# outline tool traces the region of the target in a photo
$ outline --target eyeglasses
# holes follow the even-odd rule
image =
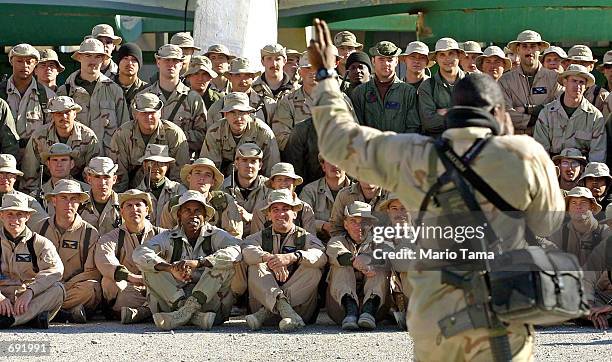
[[[568,167],[575,168],[580,166],[580,162],[574,160],[570,161],[568,160],[564,160],[560,163],[562,167]]]

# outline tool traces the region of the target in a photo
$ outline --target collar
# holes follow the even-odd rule
[[[83,226],[84,222],[80,215],[77,212],[75,219],[72,224],[65,232],[73,232]],[[56,223],[55,218],[54,216],[53,218],[53,222],[50,223],[55,229],[59,231],[59,229]]]
[[[14,83],[14,78],[12,74],[8,79],[7,81],[7,85],[6,89],[7,93],[19,93],[18,89],[17,88]],[[36,80],[34,76],[33,75],[30,84],[24,93],[24,95],[28,93],[30,90],[34,92],[37,92],[37,85]]]

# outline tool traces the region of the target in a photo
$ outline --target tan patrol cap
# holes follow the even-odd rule
[[[80,203],[84,203],[89,200],[89,194],[83,191],[80,184],[76,180],[60,179],[55,185],[52,192],[45,194],[45,199],[48,201],[54,196],[61,194],[74,194],[80,196]]]
[[[124,202],[131,200],[140,200],[144,201],[147,205],[149,209],[149,215],[153,209],[152,201],[149,193],[136,189],[130,189],[126,191],[118,194],[118,201],[121,208]]]
[[[230,60],[234,59],[236,56],[230,53],[229,49],[224,45],[220,44],[216,44],[209,46],[209,47],[204,55],[210,58],[210,54],[221,54],[227,56],[229,61]]]
[[[213,172],[215,181],[212,187],[213,190],[218,190],[222,183],[224,179],[224,175],[218,169],[213,161],[207,158],[198,158],[191,164],[187,164],[182,167],[180,171],[180,177],[182,181],[185,185],[189,184],[187,178],[194,168],[200,167],[204,167],[208,168]]]
[[[39,64],[40,63],[48,61],[53,61],[57,64],[59,71],[59,73],[64,72],[65,68],[60,62],[57,53],[52,49],[44,49],[39,52],[40,56]]]
[[[586,88],[593,86],[595,83],[595,77],[589,72],[587,68],[581,65],[577,64],[570,64],[566,70],[558,75],[558,83],[563,85],[563,80],[569,76],[578,76],[584,78],[586,81]]]
[[[175,161],[175,159],[169,156],[169,147],[166,145],[152,144],[148,144],[145,150],[144,154],[137,162],[142,163],[145,161],[152,161],[164,163],[171,163]]]
[[[245,143],[241,145],[236,149],[235,160],[239,157],[246,158],[254,158],[263,159],[263,152],[257,144],[253,143]]]
[[[539,33],[532,30],[525,30],[519,33],[516,40],[512,41],[507,44],[507,48],[513,53],[517,53],[516,47],[521,43],[536,43],[540,46],[540,50],[542,51],[550,46],[550,43],[543,41]]]
[[[238,57],[230,61],[230,70],[225,74],[253,74],[258,77],[262,72],[258,70],[251,66],[250,61],[246,58]]]
[[[597,201],[588,188],[579,186],[576,186],[569,191],[565,197],[566,210],[569,210],[569,199],[573,197],[574,198],[585,198],[590,200],[592,205],[591,209],[594,215],[595,214],[599,213],[602,209],[601,205]]]
[[[467,54],[483,54],[481,47],[479,43],[474,41],[466,41],[461,44],[461,49]]]
[[[292,178],[294,181],[294,186],[297,186],[303,183],[303,178],[295,173],[294,168],[292,164],[283,162],[279,162],[274,165],[271,170],[271,174],[269,178],[265,183],[268,188],[272,188],[271,187],[272,178],[276,176],[286,176]]]
[[[0,209],[0,212],[7,211],[18,211],[32,213],[36,212],[36,210],[29,207],[29,203],[27,198],[25,195],[14,193],[8,193],[2,196],[2,201]]]
[[[278,55],[282,56],[286,59],[287,57],[286,50],[285,46],[284,48],[281,44],[268,44],[261,49],[260,52],[262,58],[266,56]]]
[[[587,159],[586,157],[582,155],[581,151],[575,148],[566,148],[561,151],[559,155],[556,155],[552,157],[552,161],[556,163],[557,161],[561,161],[563,159],[575,159],[581,161],[581,163],[585,164],[587,163]]]
[[[85,173],[97,176],[114,176],[119,166],[113,162],[113,160],[108,157],[93,157],[89,162],[88,166],[84,170]]]
[[[221,110],[222,113],[229,112],[236,110],[244,112],[253,112],[256,110],[250,106],[250,101],[249,97],[246,93],[240,92],[232,92],[228,94],[223,98],[223,103],[224,107]]]
[[[392,42],[388,41],[379,41],[375,46],[370,48],[369,51],[370,56],[384,56],[386,57],[399,56],[403,51]]]
[[[0,172],[3,173],[9,173],[14,174],[19,176],[23,176],[24,175],[21,171],[17,169],[17,162],[14,156],[10,154],[0,154]]]
[[[415,53],[427,56],[429,56],[429,50],[428,46],[424,43],[419,41],[413,41],[408,44],[405,51],[399,55],[400,59]],[[435,61],[428,58],[428,62],[427,66],[428,68],[432,67],[435,63]]]
[[[212,64],[211,60],[207,57],[202,55],[192,56],[190,61],[188,71],[183,75],[186,77],[197,73],[200,71],[205,71],[211,78],[215,78],[219,75],[212,69]]]
[[[506,55],[500,47],[494,46],[489,46],[484,50],[483,54],[476,58],[476,65],[478,69],[482,71],[482,64],[485,58],[494,57],[498,57],[504,61],[504,70],[508,70],[512,68],[512,63],[510,59]]]
[[[79,50],[78,50],[72,54],[71,58],[78,61],[79,55],[82,54],[98,54],[103,55],[107,58],[111,57],[105,52],[103,43],[96,39],[92,38],[86,38],[80,45]]]
[[[582,175],[578,181],[581,181],[588,177],[605,177],[612,181],[612,177],[610,173],[609,167],[604,163],[596,162],[590,162],[586,166]]]
[[[435,60],[436,53],[445,51],[456,50],[460,53],[465,55],[465,51],[459,47],[459,44],[452,38],[446,37],[440,39],[436,42],[434,51],[431,51],[428,56],[430,60]]]
[[[105,24],[99,24],[95,26],[94,26],[92,30],[91,36],[96,39],[99,37],[107,37],[113,39],[113,41],[114,45],[118,45],[122,42],[122,38],[114,34],[114,30],[111,25]]]
[[[597,68],[598,71],[603,72],[606,65],[612,65],[612,50],[608,50],[604,55],[602,64],[598,65]]]
[[[153,93],[145,92],[147,93],[141,93],[136,96],[134,100],[134,109],[138,112],[157,112],[163,108],[163,103],[158,96]]]
[[[591,49],[585,45],[574,45],[568,50],[567,55],[567,59],[570,60],[587,62],[596,63],[598,59],[594,59]]]
[[[74,101],[74,99],[68,96],[57,96],[50,99],[47,104],[47,109],[44,111],[48,113],[64,112],[68,110],[75,110],[78,114],[82,109],[82,107]]]
[[[188,190],[180,196],[177,204],[171,208],[171,213],[175,219],[178,219],[178,212],[181,206],[190,201],[195,201],[200,203],[204,206],[206,211],[205,220],[206,221],[210,220],[215,214],[215,209],[208,204],[203,194],[197,191],[193,190]]]
[[[62,143],[54,143],[47,152],[41,152],[40,156],[43,163],[47,161],[51,157],[65,156],[69,156],[74,160],[77,156],[79,151],[73,151],[69,145]]]
[[[32,57],[39,61],[40,59],[40,52],[31,45],[26,43],[23,43],[13,46],[9,52],[9,62],[12,66],[12,58],[15,56],[28,57]]]
[[[372,220],[374,222],[379,220],[372,214],[372,209],[370,204],[364,202],[358,201],[354,201],[346,206],[345,205],[344,212],[344,217],[360,217]]]
[[[356,35],[349,31],[339,31],[334,37],[333,42],[336,47],[345,46],[355,47],[358,51],[363,49],[363,44],[357,42]]]
[[[183,60],[184,56],[181,48],[176,45],[172,44],[165,44],[159,48],[155,55],[155,59],[174,59]]]
[[[286,189],[281,189],[279,190],[272,190],[269,194],[266,200],[266,205],[260,209],[262,212],[266,213],[271,206],[276,203],[282,203],[298,209],[298,211],[303,209],[303,204],[290,190]]]
[[[193,37],[191,36],[189,32],[180,32],[173,35],[170,40],[170,44],[173,44],[178,46],[181,48],[190,48],[196,50],[194,51],[199,51],[202,49],[196,46]]]

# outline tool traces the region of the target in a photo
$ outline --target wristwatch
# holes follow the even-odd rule
[[[303,256],[302,255],[301,251],[298,251],[294,252],[294,254],[297,258],[297,263],[299,263],[302,259]]]
[[[317,71],[316,76],[316,80],[319,81],[336,76],[337,74],[334,68],[321,68]]]

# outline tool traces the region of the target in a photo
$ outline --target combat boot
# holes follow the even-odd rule
[[[186,300],[184,305],[179,309],[177,311],[165,313],[156,313],[152,316],[157,327],[164,330],[170,330],[179,326],[184,325],[189,322],[192,316],[195,312],[200,310],[202,306],[195,297],[191,296]]]
[[[279,323],[279,329],[283,332],[288,332],[296,330],[306,326],[300,315],[296,313],[289,303],[285,297],[278,299],[276,303],[275,307],[283,319]]]
[[[273,316],[272,312],[268,311],[265,307],[261,307],[257,312],[250,314],[245,317],[246,322],[249,329],[253,331],[258,330],[261,328],[267,319]]]
[[[121,310],[121,324],[129,324],[138,323],[146,320],[150,318],[152,314],[149,308],[144,306],[138,308],[122,307]]]
[[[342,322],[342,330],[355,330],[359,329],[358,321],[359,315],[359,310],[357,302],[348,294],[343,296],[342,301],[342,305],[345,310],[345,316]]]
[[[199,327],[204,330],[208,331],[213,327],[216,317],[216,313],[212,312],[202,312],[196,311],[192,316],[190,320],[191,324]]]
[[[73,323],[81,324],[85,324],[87,321],[87,319],[84,307],[81,304],[74,307],[69,311],[70,315],[70,316],[69,320]]]
[[[380,296],[373,295],[364,303],[362,308],[362,312],[359,318],[358,323],[359,327],[364,328],[362,329],[372,330],[376,328],[376,323],[375,316],[380,304]]]

